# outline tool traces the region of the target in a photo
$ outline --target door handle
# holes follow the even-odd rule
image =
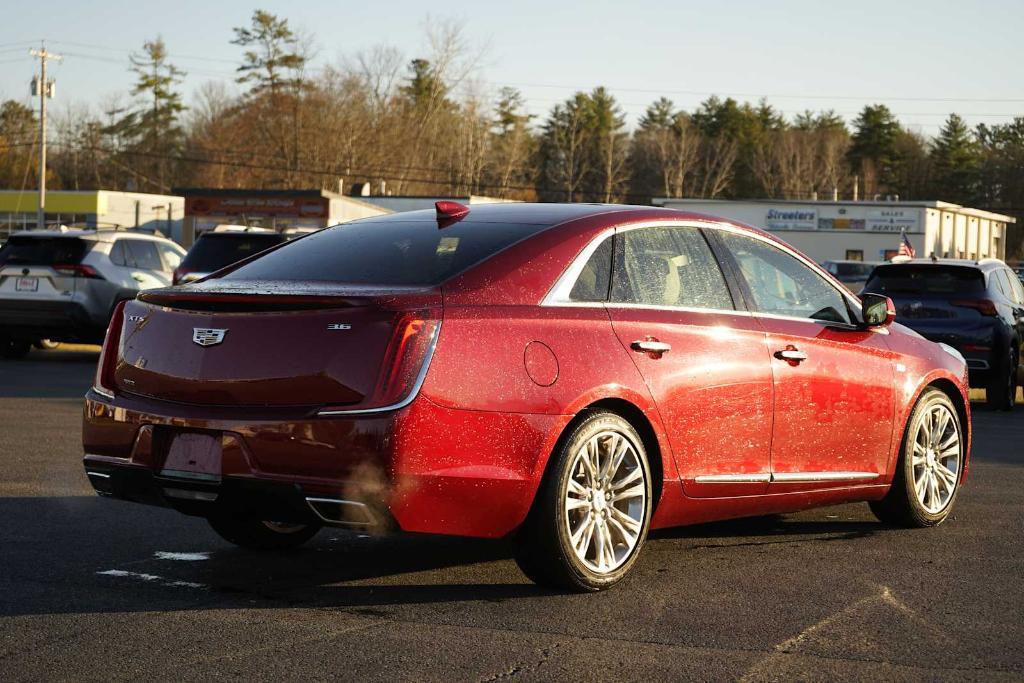
[[[806,353],[799,350],[794,345],[788,345],[785,349],[777,351],[774,354],[775,358],[785,361],[794,366],[807,359],[808,357]]]
[[[651,354],[653,356],[659,357],[671,349],[670,344],[658,340],[652,337],[648,337],[645,339],[631,342],[630,348],[635,351]]]

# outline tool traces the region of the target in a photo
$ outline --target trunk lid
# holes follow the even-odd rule
[[[395,333],[412,317],[440,320],[441,291],[430,289],[296,286],[292,283],[249,283],[244,289],[216,281],[195,286],[147,292],[125,307],[125,325],[121,353],[114,375],[117,390],[160,399],[192,404],[230,406],[339,406],[356,409],[370,407],[392,362]]]

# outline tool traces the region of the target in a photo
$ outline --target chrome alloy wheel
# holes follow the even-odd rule
[[[962,457],[960,435],[956,419],[945,404],[934,404],[924,413],[918,423],[913,443],[912,466],[915,493],[922,507],[930,514],[939,514],[952,499],[959,480]]]
[[[563,497],[565,522],[570,542],[577,557],[588,569],[599,574],[611,573],[627,560],[636,546],[643,530],[647,502],[645,474],[635,447],[625,435],[614,431],[603,431],[590,438],[575,454]]]

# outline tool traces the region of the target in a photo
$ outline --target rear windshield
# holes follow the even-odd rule
[[[464,220],[441,229],[435,221],[390,219],[366,221],[337,226],[302,238],[231,272],[224,279],[329,281],[360,284],[427,286],[437,285],[508,246],[547,227],[546,225],[506,223],[489,223]]]
[[[0,250],[0,265],[37,265],[46,266],[58,264],[79,264],[88,250],[88,243],[84,240],[73,237],[37,237],[22,235],[14,235]]]
[[[980,270],[968,267],[929,265],[918,266],[912,265],[887,265],[876,268],[864,290],[868,292],[888,294],[971,294],[984,292],[984,276]]]
[[[281,243],[287,238],[277,233],[245,233],[239,234],[221,233],[217,234],[209,233],[201,236],[189,251],[181,265],[191,271],[204,272],[212,272]]]

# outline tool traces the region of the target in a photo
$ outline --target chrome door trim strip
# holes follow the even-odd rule
[[[732,474],[710,475],[699,475],[694,478],[695,483],[718,483],[722,484],[743,483],[768,483],[771,479],[771,473],[753,473],[749,474]]]
[[[877,479],[881,475],[877,473],[865,472],[840,471],[836,472],[798,472],[772,473],[772,482],[787,483],[823,482],[834,481],[863,480]]]
[[[781,483],[799,483],[841,481],[854,481],[875,479],[882,475],[876,473],[864,472],[839,471],[841,472],[803,472],[769,473],[722,474],[710,475],[697,475],[693,482],[703,484],[764,483],[774,482]]]

